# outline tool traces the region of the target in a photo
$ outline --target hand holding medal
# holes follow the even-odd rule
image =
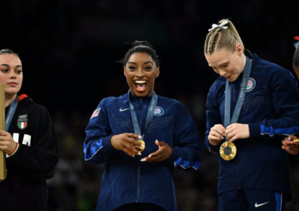
[[[289,154],[294,155],[298,155],[299,153],[299,139],[298,137],[293,135],[289,135],[289,136],[285,138],[282,142],[282,149],[289,153]]]
[[[133,146],[137,151],[142,152],[145,148],[145,142],[144,141],[140,139],[141,140],[136,140],[142,144],[140,146],[135,144],[133,144]]]

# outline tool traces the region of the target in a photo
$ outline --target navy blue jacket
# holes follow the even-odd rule
[[[218,193],[229,191],[243,189],[261,189],[290,194],[290,181],[288,159],[288,154],[281,147],[284,135],[292,134],[299,131],[299,95],[296,81],[291,72],[275,64],[261,59],[254,54],[250,76],[247,87],[244,102],[239,116],[238,123],[249,124],[250,138],[246,139],[238,140],[234,142],[237,148],[237,156],[232,160],[227,162],[218,155],[219,165]],[[217,146],[210,145],[208,139],[209,129],[216,124],[220,124],[224,125],[224,109],[225,89],[226,79],[220,76],[213,84],[209,90],[207,104],[207,126],[205,142],[206,147],[211,151],[219,153],[219,148],[221,143]],[[232,87],[231,94],[231,114],[232,114],[238,97],[242,73],[235,82],[231,83]]]
[[[97,205],[97,210],[105,211],[109,211],[125,204],[135,202],[156,204],[170,211],[177,211],[175,196],[173,177],[173,166],[185,169],[193,168],[198,169],[201,163],[202,155],[202,146],[195,123],[186,108],[178,101],[164,97],[158,96],[158,101],[153,118],[144,136],[146,147],[141,156],[130,157],[123,152],[115,149],[111,146],[110,139],[113,135],[124,133],[134,133],[134,130],[130,114],[128,94],[117,97],[111,97],[103,99],[94,112],[86,129],[86,138],[84,142],[85,161],[96,164],[105,163],[105,170],[103,175],[100,193]],[[158,150],[158,147],[154,143],[156,139],[165,142],[173,149],[173,153],[169,159],[162,162],[140,162],[140,159]],[[151,97],[139,98],[135,96],[131,96],[138,120],[141,126],[141,131],[144,131],[145,120]]]

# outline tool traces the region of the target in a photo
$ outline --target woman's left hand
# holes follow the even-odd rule
[[[250,137],[249,128],[248,124],[247,124],[234,123],[226,127],[225,134],[226,138],[230,141],[228,142],[232,142],[238,139],[245,139]]]
[[[292,141],[299,138],[297,138],[297,137],[293,135],[289,135],[289,136],[285,138],[282,142],[282,149],[289,153],[289,154],[294,155],[298,155],[299,153],[299,143],[297,142]]]
[[[167,159],[171,156],[172,152],[172,148],[166,143],[162,141],[160,143],[157,139],[155,142],[155,144],[158,146],[158,150],[155,152],[148,155],[148,157],[145,157],[140,160],[140,161],[145,162],[159,162],[163,161]]]

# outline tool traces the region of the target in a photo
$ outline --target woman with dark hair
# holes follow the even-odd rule
[[[158,56],[150,43],[146,41],[135,41],[122,60],[125,75],[129,89],[128,93],[117,97],[109,97],[101,100],[91,117],[86,129],[86,137],[84,144],[85,161],[96,164],[105,163],[105,169],[102,179],[101,188],[96,210],[101,211],[109,211],[113,210],[122,211],[128,210],[133,211],[160,211],[164,210],[171,211],[177,210],[173,178],[173,167],[179,167],[183,169],[198,169],[201,163],[202,155],[202,147],[197,128],[191,116],[183,104],[175,100],[157,95],[154,91],[155,80],[160,75],[160,69]]]
[[[4,84],[5,102],[6,130],[0,130],[0,150],[3,150],[6,154],[7,178],[0,183],[0,211],[26,210],[47,211],[48,193],[46,180],[54,175],[54,168],[58,161],[58,145],[55,133],[52,124],[51,118],[46,108],[34,102],[31,98],[24,94],[18,95],[18,93],[22,87],[23,77],[22,63],[19,57],[14,51],[7,49],[2,49],[0,52],[0,83]]]

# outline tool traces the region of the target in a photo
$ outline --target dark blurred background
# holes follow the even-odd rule
[[[138,0],[54,0],[50,1],[30,0],[9,0],[0,2],[0,48],[9,48],[19,53],[24,67],[24,81],[21,93],[26,93],[39,103],[47,107],[52,117],[59,140],[60,152],[60,159],[55,176],[49,182],[49,211],[84,211],[94,210],[100,187],[103,165],[93,166],[84,162],[83,151],[84,130],[94,109],[103,97],[120,95],[128,91],[123,72],[122,65],[117,62],[130,46],[124,43],[136,40],[149,40],[156,49],[161,61],[161,73],[156,82],[155,90],[158,94],[177,99],[186,105],[193,117],[203,140],[205,128],[205,103],[208,90],[217,76],[208,66],[203,54],[203,44],[207,33],[212,24],[223,18],[230,18],[236,26],[247,49],[257,54],[262,58],[276,63],[292,71],[292,63],[294,36],[299,34],[299,0],[278,1],[274,0],[229,1],[211,0],[206,1],[198,0]],[[178,207],[180,211],[217,210],[217,179],[218,167],[216,156],[206,151],[200,170],[193,172],[186,172],[178,170],[174,171]],[[292,177],[294,193],[292,202],[288,203],[288,210],[299,210],[299,177],[298,162],[291,161]]]

